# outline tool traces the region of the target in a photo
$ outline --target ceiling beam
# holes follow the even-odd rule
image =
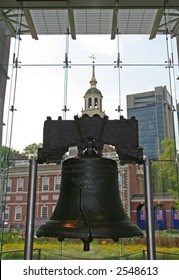
[[[161,9],[158,9],[153,25],[150,35],[149,39],[154,39],[156,36],[161,20],[164,13],[164,8],[159,8]]]
[[[3,12],[5,11],[0,10],[0,17],[3,21],[6,26],[10,32],[11,36],[14,37],[16,36],[16,30],[11,22],[12,21],[8,18],[7,13]]]
[[[118,9],[116,8],[114,8],[113,11],[112,25],[111,34],[111,39],[115,39],[115,37],[117,29],[117,21]]]
[[[64,8],[73,8],[77,9],[96,8],[115,8],[116,4],[116,0],[90,0],[92,1],[86,0],[69,0],[71,1],[63,0],[9,0],[1,0],[0,3],[0,8],[9,8],[18,9],[20,4],[22,4],[24,8],[31,8],[44,9],[53,8],[57,9]],[[118,2],[118,7],[122,9],[130,8],[132,9],[136,9],[140,8],[147,9],[147,8],[154,9],[162,8],[164,5],[164,0],[135,0],[137,1],[131,0],[121,0],[119,1]],[[166,7],[169,8],[173,9],[178,8],[179,4],[178,5],[178,0],[167,0],[166,3]]]
[[[38,38],[34,23],[33,24],[33,20],[30,12],[29,9],[24,8],[23,10],[26,21],[30,32],[33,39],[38,40]]]
[[[178,19],[173,28],[173,30],[172,28],[170,35],[171,33],[171,38],[175,37],[177,34],[178,33],[179,35],[179,19]]]
[[[73,38],[75,41],[76,37],[75,23],[74,16],[74,12],[72,8],[69,8],[68,10],[69,18],[70,28],[72,40]]]

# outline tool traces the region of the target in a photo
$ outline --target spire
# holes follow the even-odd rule
[[[95,75],[95,67],[94,63],[95,65],[95,59],[97,58],[94,57],[94,53],[93,55],[88,58],[91,58],[92,60],[92,64],[93,62],[92,69],[92,77],[90,81],[91,87],[95,87],[96,88],[97,81]]]

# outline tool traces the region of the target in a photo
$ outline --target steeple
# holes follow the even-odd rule
[[[86,114],[90,116],[97,114],[102,117],[104,117],[105,113],[106,112],[102,111],[102,99],[103,97],[100,91],[98,90],[96,86],[97,82],[95,75],[95,59],[94,55],[90,57],[92,60],[92,76],[90,82],[91,87],[89,88],[85,94],[84,98],[85,104],[85,108],[86,109],[82,110],[82,115]]]
[[[90,82],[91,86],[91,87],[95,87],[96,88],[97,81],[95,75],[95,64],[94,66],[95,61],[93,59],[92,72],[92,77]],[[90,58],[94,58],[94,54],[93,57]]]

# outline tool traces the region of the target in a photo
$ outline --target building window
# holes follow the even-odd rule
[[[43,177],[42,180],[42,191],[48,191],[49,189],[49,177]]]
[[[3,202],[7,201],[6,202],[11,200],[11,196],[9,195],[3,194],[2,199]]]
[[[24,179],[20,178],[22,179],[17,179],[17,192],[23,192],[24,186]]]
[[[41,218],[48,218],[48,206],[42,206],[41,209]]]
[[[98,98],[95,98],[94,101],[95,108],[99,107],[98,106]]]
[[[11,192],[12,184],[12,179],[7,179],[9,180],[5,180],[4,191],[7,192]]]
[[[48,200],[49,198],[49,196],[47,195],[42,195],[41,198],[41,200]]]
[[[9,220],[10,207],[6,207],[5,209],[4,216],[4,220],[7,220],[5,221]]]
[[[22,207],[21,206],[17,206],[15,209],[15,220],[21,220],[22,214]]]
[[[88,108],[92,108],[92,99],[90,97],[88,100]]]
[[[20,196],[16,196],[16,201],[22,201],[23,199],[23,197],[19,195]]]
[[[56,191],[60,190],[61,178],[61,176],[57,176],[59,177],[54,177],[54,190]]]

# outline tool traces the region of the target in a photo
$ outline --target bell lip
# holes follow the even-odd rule
[[[49,220],[49,221],[41,226],[38,230],[36,234],[37,237],[52,237],[60,239],[71,238],[83,239],[94,238],[114,239],[123,238],[128,238],[137,237],[141,238],[145,237],[141,229],[136,225],[132,222],[129,224],[125,221],[119,223],[114,225],[106,225],[97,222],[92,225],[87,226],[83,223],[77,224],[74,227],[70,228],[64,227],[64,221],[63,223],[55,220]]]

